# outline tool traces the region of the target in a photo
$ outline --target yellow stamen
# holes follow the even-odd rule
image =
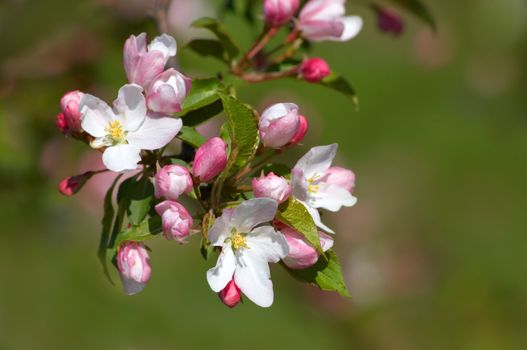
[[[308,188],[308,192],[313,193],[314,193],[318,192],[320,186],[318,185],[309,185]]]
[[[105,130],[113,140],[119,141],[123,139],[124,137],[124,131],[121,122],[118,120],[114,120],[108,124]]]
[[[235,250],[237,250],[241,248],[249,248],[246,243],[246,236],[238,232],[236,232],[230,237],[232,248]]]

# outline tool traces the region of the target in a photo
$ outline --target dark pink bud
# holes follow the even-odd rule
[[[62,110],[69,132],[81,132],[81,114],[79,109],[80,101],[83,95],[80,91],[72,91],[65,94],[61,99],[61,106]]]
[[[290,21],[293,17],[297,11],[299,7],[299,0],[264,0],[264,15],[266,23],[273,27],[277,27],[282,25]]]
[[[64,134],[68,134],[69,130],[65,117],[63,113],[59,113],[56,117],[56,126],[59,131]]]
[[[221,301],[227,306],[231,308],[235,307],[240,301],[241,297],[241,293],[240,290],[234,281],[235,280],[231,280],[226,286],[225,288],[218,293],[218,295]]]
[[[399,36],[403,32],[404,28],[404,22],[400,15],[395,11],[391,9],[383,8],[378,6],[374,6],[378,16],[378,26],[380,30],[384,32],[391,33],[395,36]]]
[[[78,192],[94,174],[93,172],[87,172],[82,174],[68,177],[62,180],[59,184],[58,189],[60,193],[66,196],[71,196]]]
[[[300,123],[296,133],[293,137],[290,142],[293,145],[300,143],[303,139],[308,130],[308,123],[307,118],[306,118],[302,115],[299,116],[300,120]]]
[[[315,57],[316,58],[311,58],[304,61],[301,65],[299,69],[299,73],[305,80],[310,82],[315,83],[320,81],[329,75],[331,71],[330,67],[324,59]]]
[[[227,156],[226,151],[227,145],[220,137],[214,137],[210,139],[197,149],[193,166],[193,174],[203,182],[207,182],[223,171],[227,163]]]

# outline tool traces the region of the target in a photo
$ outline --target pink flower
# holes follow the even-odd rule
[[[166,34],[156,37],[147,47],[146,40],[147,40],[146,33],[142,33],[136,37],[133,35],[129,37],[125,43],[124,48],[124,66],[129,83],[135,83],[146,88],[158,75],[162,73],[167,62],[170,57],[175,56],[177,49],[176,42],[174,38]]]
[[[329,75],[331,71],[330,67],[324,59],[316,57],[305,60],[302,64],[299,69],[299,73],[305,80],[313,83],[317,83]]]
[[[71,196],[79,191],[94,174],[93,172],[89,171],[88,172],[78,175],[68,177],[62,180],[58,185],[58,189],[60,193],[66,196]]]
[[[328,168],[322,177],[327,184],[331,184],[336,185],[345,189],[350,192],[353,192],[355,185],[355,174],[351,170],[336,166]]]
[[[69,133],[69,129],[64,115],[63,113],[59,113],[56,117],[56,121],[55,123],[57,128],[61,133],[66,135],[67,134]]]
[[[308,123],[307,118],[306,118],[302,115],[299,116],[300,120],[300,124],[295,135],[293,137],[290,142],[293,145],[295,145],[302,141],[304,137],[308,130]]]
[[[174,201],[166,200],[154,206],[156,211],[160,217],[161,215],[163,232],[167,240],[175,240],[182,244],[187,242],[187,238],[190,234],[190,228],[192,227],[193,223],[192,217],[185,207],[179,203]]]
[[[344,0],[309,0],[300,12],[298,28],[302,31],[303,38],[313,41],[324,41],[328,40],[335,41],[346,41],[351,39],[359,33],[363,24],[361,17],[357,16],[344,16],[345,12]]]
[[[61,106],[65,121],[70,133],[71,132],[81,132],[81,113],[79,107],[80,101],[83,95],[80,91],[72,91],[65,94],[61,99]]]
[[[319,254],[315,248],[310,245],[304,236],[292,228],[284,226],[280,230],[285,237],[289,247],[289,253],[282,261],[291,269],[305,269],[315,264],[318,260]],[[333,239],[329,236],[320,231],[319,232],[320,243],[323,251],[329,250],[333,245]]]
[[[265,0],[263,5],[264,9],[264,15],[266,23],[273,27],[277,27],[282,25],[290,21],[293,17],[298,9],[299,5],[299,0]]]
[[[261,197],[274,199],[276,201],[280,204],[287,200],[290,195],[292,190],[290,185],[287,180],[283,177],[278,176],[271,172],[266,176],[262,176],[259,178],[253,178],[252,183],[254,196],[257,198]]]
[[[189,171],[186,167],[178,165],[166,165],[157,172],[154,179],[155,191],[155,195],[158,199],[164,197],[170,200],[177,200],[180,195],[191,192],[193,187],[192,179]]]
[[[197,149],[193,166],[193,173],[195,177],[199,178],[200,181],[207,182],[223,171],[227,163],[227,158],[226,149],[227,145],[220,137],[214,137],[210,139]]]
[[[227,306],[231,308],[235,307],[240,301],[241,297],[241,292],[234,280],[231,280],[226,286],[226,287],[219,292],[218,291],[218,295],[221,301]]]
[[[147,104],[149,109],[155,112],[164,113],[175,113],[181,111],[181,105],[191,89],[192,81],[181,73],[171,68],[156,77],[149,87],[147,95]]]
[[[149,281],[151,273],[151,267],[148,252],[142,243],[134,242],[127,242],[120,246],[117,255],[117,263],[124,291],[128,295],[132,295],[141,292]]]
[[[261,139],[264,146],[276,149],[279,149],[289,144],[299,129],[300,125],[300,118],[298,112],[298,105],[291,103],[278,103],[267,108],[262,114],[259,121],[259,130]]]
[[[399,36],[403,32],[404,28],[404,21],[398,13],[393,10],[376,6],[374,7],[378,16],[378,27],[381,31],[391,33],[395,36]]]

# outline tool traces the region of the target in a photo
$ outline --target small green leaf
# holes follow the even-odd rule
[[[128,219],[132,225],[139,225],[147,215],[153,205],[154,187],[152,183],[148,177],[143,176],[140,180],[134,181],[127,190],[126,195],[130,202],[127,211]]]
[[[318,83],[321,85],[337,91],[342,93],[351,98],[356,110],[358,110],[359,106],[359,102],[354,89],[353,88],[346,79],[334,72]]]
[[[209,260],[214,254],[215,250],[214,251],[214,246],[209,242],[202,239],[201,242],[200,252],[202,256],[205,260]]]
[[[183,122],[185,126],[195,127],[207,121],[213,117],[217,115],[223,111],[223,105],[220,99],[216,94],[217,99],[211,103],[195,110],[190,111],[183,116]]]
[[[116,252],[119,246],[124,242],[130,241],[137,242],[142,242],[154,238],[158,234],[162,232],[162,222],[160,216],[153,216],[142,221],[141,224],[129,227],[119,233],[115,242],[113,249]]]
[[[197,110],[210,104],[217,100],[219,100],[219,96],[217,94],[218,90],[222,89],[222,85],[217,79],[213,78],[206,79],[193,79],[192,83],[192,87],[189,93],[185,99],[182,108],[182,112],[178,113],[178,117],[182,117],[187,115],[191,111]],[[190,125],[186,122],[183,122],[188,126]]]
[[[177,136],[177,138],[191,145],[192,147],[197,148],[201,146],[205,141],[205,140],[204,136],[197,132],[194,128],[186,126],[183,126],[180,132]]]
[[[193,22],[192,26],[196,28],[204,28],[209,30],[215,34],[219,40],[225,50],[227,54],[229,59],[233,59],[238,55],[239,51],[238,47],[234,43],[232,39],[222,24],[215,19],[207,17],[203,17]]]
[[[290,196],[289,200],[279,206],[277,214],[277,219],[299,232],[307,239],[309,243],[321,253],[323,252],[320,241],[318,230],[311,216],[302,203]]]
[[[223,46],[220,42],[216,40],[204,39],[195,39],[188,43],[186,47],[198,54],[205,57],[210,56],[214,58],[218,59],[223,62],[228,63],[228,61],[226,58],[226,53]]]
[[[420,19],[431,27],[435,32],[437,28],[435,21],[431,13],[426,5],[420,0],[389,0],[393,3],[407,10],[415,15]]]
[[[332,250],[328,250],[325,254],[325,258],[321,255],[316,264],[306,269],[298,270],[294,270],[287,268],[284,263],[283,265],[292,276],[301,281],[311,283],[317,286],[322,290],[329,291],[336,291],[341,295],[345,297],[351,297],[345,283],[338,258]]]

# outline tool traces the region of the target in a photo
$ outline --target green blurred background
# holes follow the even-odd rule
[[[361,110],[355,113],[348,98],[311,84],[290,81],[240,87],[240,97],[261,109],[271,102],[295,101],[312,123],[304,146],[295,151],[298,157],[314,144],[340,143],[338,163],[356,171],[358,205],[326,218],[337,231],[336,246],[353,299],[349,300],[294,281],[277,266],[273,270],[275,302],[271,309],[261,309],[248,302],[232,310],[225,308],[206,284],[205,271],[212,264],[200,258],[198,238],[186,247],[159,238],[152,243],[153,278],[143,293],[129,298],[106,281],[96,257],[102,201],[108,177],[93,182],[75,198],[61,197],[55,189],[59,179],[100,165],[97,153],[61,136],[53,126],[62,93],[79,88],[111,101],[125,80],[122,64],[122,45],[127,36],[145,31],[155,36],[157,27],[150,14],[153,0],[4,0],[0,2],[0,326],[0,349],[269,349],[425,349],[525,349],[527,345],[526,213],[527,145],[527,3],[523,0],[426,0],[439,24],[436,35],[406,13],[406,32],[398,38],[378,32],[375,16],[369,8],[351,3],[347,9],[365,18],[364,32],[348,43],[315,44],[312,54],[326,57],[333,68],[348,77],[360,94]],[[190,21],[204,14],[215,14],[221,1],[174,0],[168,21],[181,49],[190,38],[204,34],[187,30]],[[182,72],[194,77],[212,76],[220,67],[214,62],[180,49],[178,56]],[[229,14],[226,18],[228,28],[245,45],[256,32]]]

